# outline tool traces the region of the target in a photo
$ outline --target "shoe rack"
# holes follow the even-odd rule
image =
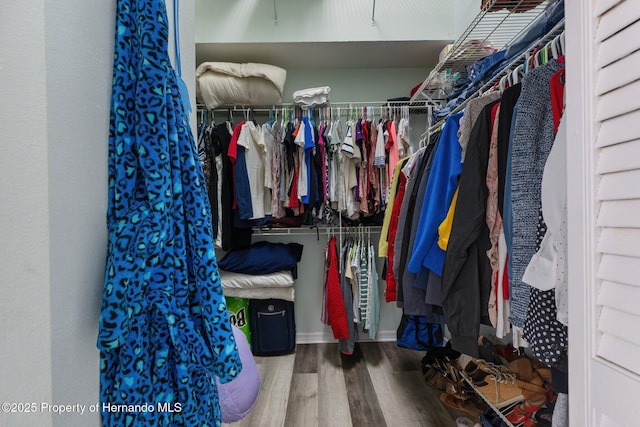
[[[475,391],[478,396],[482,398],[485,403],[497,414],[508,427],[519,427],[523,426],[523,423],[513,424],[507,419],[507,415],[517,406],[523,401],[515,402],[503,408],[497,408],[484,394],[473,382],[469,376],[461,369],[459,372],[464,379],[467,384]]]

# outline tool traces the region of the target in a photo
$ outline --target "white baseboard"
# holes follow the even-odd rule
[[[296,344],[306,344],[327,343],[336,342],[331,333],[321,332],[298,332],[296,335]],[[360,337],[359,342],[382,342],[395,341],[397,333],[395,329],[390,331],[378,331],[376,339],[370,339],[366,333],[360,331]]]

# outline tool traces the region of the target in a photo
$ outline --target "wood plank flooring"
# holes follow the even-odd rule
[[[256,357],[262,380],[260,393],[254,409],[246,418],[228,426],[237,427],[456,427],[455,418],[466,415],[442,404],[439,399],[440,392],[424,383],[420,369],[420,360],[425,353],[396,347],[394,342],[366,342],[357,344],[353,355],[344,355],[339,352],[337,343],[297,345],[295,354],[273,357]]]

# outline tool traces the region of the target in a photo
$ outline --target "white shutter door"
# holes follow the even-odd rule
[[[595,426],[612,427],[638,425],[638,397],[640,393],[640,0],[593,0],[565,1],[567,21],[567,92],[568,162],[567,166],[569,226],[569,401],[571,426]]]
[[[574,99],[580,99],[591,104],[574,106],[589,114],[574,123],[578,126],[590,126],[591,130],[575,132],[585,137],[584,145],[590,147],[595,171],[583,170],[585,174],[592,174],[591,191],[582,201],[584,209],[591,209],[594,219],[583,218],[583,229],[593,235],[591,246],[593,265],[586,262],[569,264],[569,277],[581,277],[583,282],[570,285],[570,296],[582,286],[586,286],[585,307],[570,313],[571,320],[582,314],[586,320],[581,327],[580,322],[570,323],[570,328],[586,328],[584,341],[577,340],[583,348],[570,347],[574,359],[583,357],[585,375],[582,405],[585,409],[579,425],[608,426],[629,426],[637,424],[637,398],[640,394],[640,0],[592,0],[574,9],[590,8],[593,28],[581,23],[582,29],[589,28],[592,36],[585,38],[581,67],[589,63],[583,59],[592,55],[593,61],[584,75],[594,72],[582,82],[588,95],[574,95]],[[567,93],[567,108],[571,108],[571,94]],[[587,271],[575,275],[575,268],[583,268]],[[582,245],[592,240],[582,239]],[[568,71],[571,64],[568,52]],[[573,406],[580,403],[570,400]],[[568,190],[572,192],[571,181]]]
[[[597,223],[600,233],[597,250],[601,256],[597,271],[600,287],[597,299],[599,317],[597,321],[596,355],[636,375],[640,375],[640,210],[640,148],[640,124],[636,122],[621,133],[619,124],[640,114],[640,1],[613,2],[601,0],[604,6],[596,10],[598,17],[595,41],[596,69],[596,120],[600,126],[596,136],[596,146],[598,151],[597,173],[600,177],[597,193],[597,199],[600,205]]]

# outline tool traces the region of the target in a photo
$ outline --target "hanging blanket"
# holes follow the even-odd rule
[[[164,1],[146,0],[118,0],[109,146],[108,250],[97,345],[100,351],[100,395],[103,426],[220,426],[221,420],[215,377],[224,383],[229,381],[239,373],[241,365],[221,287],[212,239],[211,216],[202,173],[186,113],[180,100],[178,80],[169,62],[167,17]]]

